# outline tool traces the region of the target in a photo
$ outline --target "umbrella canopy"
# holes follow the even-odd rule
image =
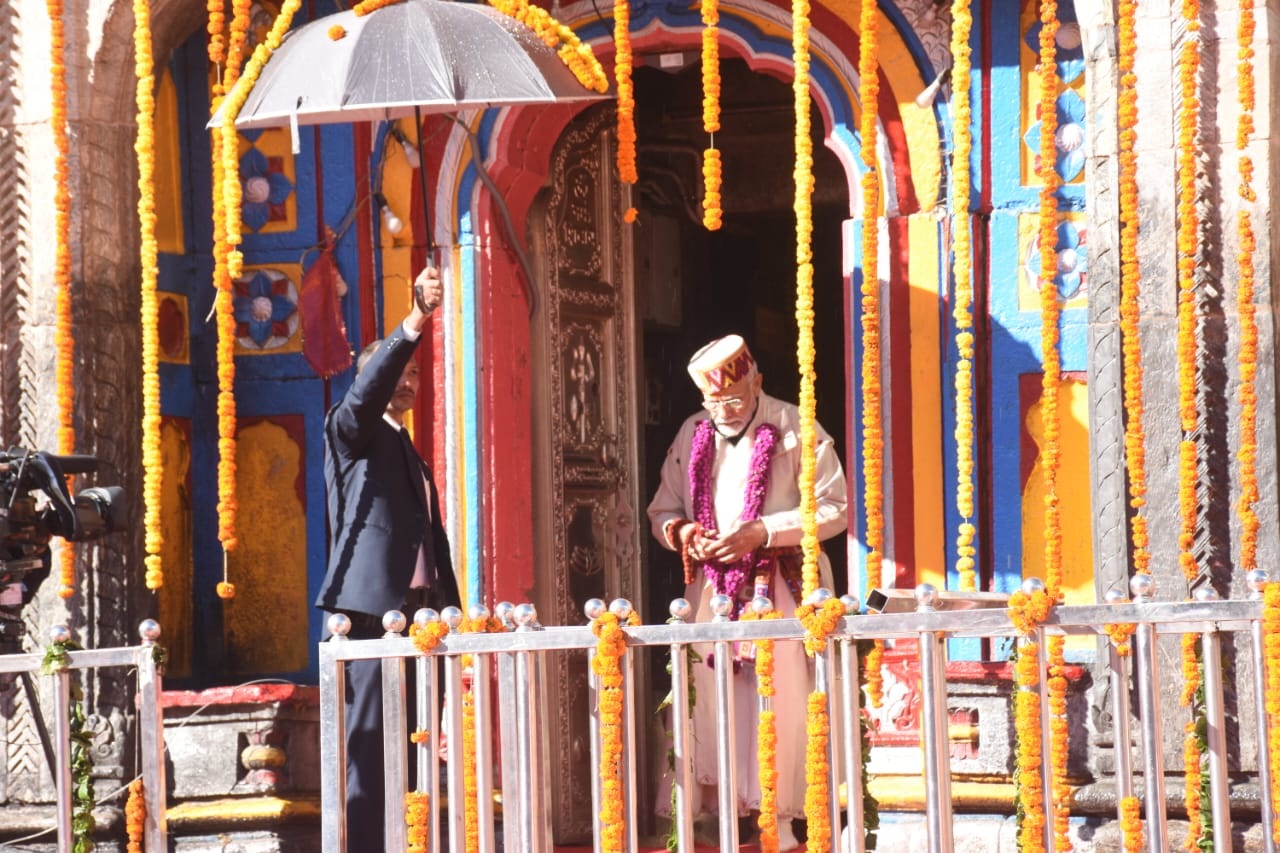
[[[547,46],[530,28],[489,6],[445,0],[404,0],[360,17],[348,11],[322,17],[290,33],[270,58],[236,119],[237,129],[249,129],[290,124],[318,124],[391,119],[415,114],[415,106],[425,113],[497,106],[596,100],[607,97],[584,87],[551,47]],[[346,33],[336,40],[330,35],[340,26]],[[215,115],[209,126],[220,124],[220,115]]]

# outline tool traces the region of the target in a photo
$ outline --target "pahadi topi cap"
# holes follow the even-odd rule
[[[704,394],[718,394],[754,372],[756,364],[742,337],[734,334],[711,341],[696,352],[690,360],[687,369],[694,382]]]

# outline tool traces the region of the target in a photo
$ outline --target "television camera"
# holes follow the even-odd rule
[[[88,541],[122,528],[126,520],[122,489],[118,486],[96,486],[83,489],[72,498],[65,475],[94,472],[99,462],[94,456],[56,454],[15,448],[0,451],[0,648],[21,638],[22,628],[20,609],[32,598],[49,571],[49,543],[55,537],[73,541]]]

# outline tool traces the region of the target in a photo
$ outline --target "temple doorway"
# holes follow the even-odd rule
[[[723,160],[723,228],[712,233],[702,224],[701,153],[708,140],[702,126],[702,90],[697,53],[682,54],[693,61],[675,71],[639,66],[635,72],[639,183],[633,199],[639,212],[634,245],[638,333],[642,340],[644,392],[641,396],[642,504],[653,496],[666,450],[683,420],[698,409],[701,398],[684,369],[691,354],[706,341],[730,333],[742,334],[757,359],[768,394],[793,402],[798,398],[795,319],[794,104],[790,83],[753,71],[741,60],[722,61],[722,130],[715,135]],[[849,214],[848,182],[841,163],[822,143],[823,122],[815,109],[812,117],[815,187],[813,198],[818,420],[832,435],[848,468],[845,407],[846,315],[840,227]],[[658,545],[645,531],[644,610],[646,621],[664,621],[670,601],[684,593],[679,557]],[[840,590],[845,586],[847,555],[842,538],[826,543]],[[664,666],[653,666],[653,687],[665,695]],[[653,57],[655,65],[674,64],[671,58]]]

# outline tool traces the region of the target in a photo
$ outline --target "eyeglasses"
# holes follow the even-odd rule
[[[741,397],[732,397],[715,400],[703,400],[702,405],[708,412],[723,411],[736,411],[741,410],[747,400]]]

